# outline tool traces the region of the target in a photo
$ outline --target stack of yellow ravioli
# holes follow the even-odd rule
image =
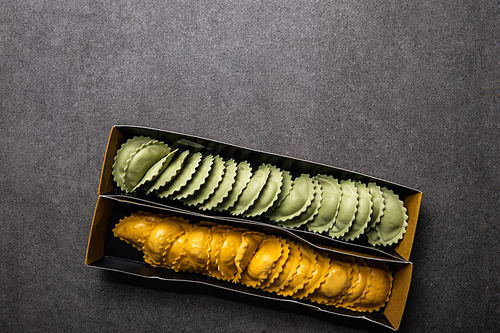
[[[380,310],[387,302],[391,293],[392,283],[392,273],[387,264],[315,249],[305,243],[246,229],[208,222],[193,224],[182,218],[139,212],[120,220],[113,230],[114,235],[132,245],[144,253],[144,261],[150,265],[181,271],[201,273],[218,279],[242,284],[246,286],[260,289],[283,296],[307,300],[326,305],[345,308],[355,311],[370,312]]]
[[[175,200],[202,210],[226,211],[235,216],[252,217],[264,216],[270,221],[288,228],[297,228],[303,226],[309,231],[326,234],[334,238],[350,241],[354,240],[365,234],[369,243],[376,246],[387,246],[395,244],[401,240],[406,230],[408,217],[403,203],[393,191],[372,182],[367,184],[349,179],[338,180],[329,175],[318,174],[313,176],[306,174],[293,176],[290,172],[269,164],[262,164],[256,167],[245,161],[238,162],[231,158],[225,159],[219,155],[203,154],[199,152],[191,152],[188,148],[182,151],[178,149],[173,150],[165,143],[143,136],[139,136],[128,140],[118,150],[114,160],[113,169],[114,180],[119,188],[129,194],[140,189],[147,195],[153,194],[160,198]]]

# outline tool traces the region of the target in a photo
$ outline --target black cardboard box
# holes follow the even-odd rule
[[[184,217],[192,222],[204,220],[233,225],[239,227],[249,227],[234,221],[222,221],[218,219],[206,218],[176,211],[113,197],[99,196],[90,233],[85,263],[89,266],[149,278],[156,278],[171,283],[193,283],[245,295],[257,303],[262,302],[278,302],[281,308],[302,313],[320,314],[329,317],[347,318],[355,320],[362,320],[377,324],[392,330],[397,330],[401,322],[410,286],[413,265],[411,262],[368,255],[360,252],[346,252],[342,250],[326,250],[338,253],[361,257],[365,260],[373,260],[388,263],[393,271],[393,287],[389,301],[382,310],[371,313],[364,313],[283,297],[241,285],[215,279],[197,273],[178,272],[168,269],[151,267],[142,260],[143,253],[112,235],[112,229],[121,218],[135,212],[143,211]],[[256,224],[251,229],[309,243],[312,247],[321,248],[285,229],[263,224]]]
[[[347,251],[360,251],[379,256],[385,256],[389,258],[398,258],[402,260],[409,260],[415,234],[422,195],[419,191],[400,185],[372,177],[349,171],[320,164],[257,151],[192,136],[147,128],[128,126],[115,126],[111,130],[103,166],[98,194],[112,196],[119,198],[155,205],[166,208],[198,214],[205,216],[216,217],[251,223],[260,221],[259,219],[247,218],[237,218],[226,213],[207,211],[199,211],[195,208],[180,204],[172,200],[160,199],[153,195],[145,195],[140,193],[126,194],[119,189],[113,181],[112,170],[113,160],[116,152],[126,140],[135,136],[144,135],[164,142],[170,145],[181,139],[188,140],[204,146],[206,150],[226,158],[233,158],[237,161],[246,160],[257,165],[264,163],[269,163],[296,174],[307,173],[313,175],[321,173],[331,175],[339,180],[348,178],[365,182],[375,182],[392,190],[404,201],[408,216],[408,226],[403,238],[396,246],[376,248],[360,240],[349,242],[338,240],[301,229],[292,229],[291,231],[303,238],[320,245],[333,248],[341,248]]]

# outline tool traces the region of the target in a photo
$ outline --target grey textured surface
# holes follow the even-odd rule
[[[500,2],[491,0],[479,1],[157,1],[26,1],[5,0],[0,3],[0,185],[3,191],[0,202],[1,265],[0,272],[0,328],[1,332],[54,331],[252,331],[275,332],[377,331],[377,327],[335,321],[259,305],[211,291],[168,286],[84,267],[84,258],[105,148],[111,125],[120,124],[146,126],[185,133],[345,168],[416,188],[424,194],[413,254],[414,276],[401,328],[405,332],[496,332],[500,324],[499,229],[500,171]]]

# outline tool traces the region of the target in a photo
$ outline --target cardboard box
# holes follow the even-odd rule
[[[391,259],[409,260],[414,239],[422,195],[419,191],[400,185],[383,180],[346,170],[306,161],[248,149],[193,136],[141,127],[127,126],[115,126],[111,130],[103,166],[98,194],[111,196],[128,200],[150,204],[170,209],[217,218],[230,219],[234,221],[250,223],[261,221],[257,218],[237,218],[225,213],[206,211],[202,212],[174,201],[165,199],[160,199],[153,195],[145,195],[140,193],[128,194],[122,192],[113,181],[112,170],[113,161],[116,152],[127,139],[140,135],[148,136],[171,145],[181,139],[188,140],[204,146],[206,150],[226,158],[233,158],[237,161],[246,160],[256,165],[264,163],[269,163],[296,174],[305,173],[313,175],[321,173],[331,175],[339,180],[348,178],[365,182],[375,182],[380,186],[384,186],[392,190],[404,200],[408,216],[408,225],[404,237],[396,246],[375,248],[362,239],[351,242],[346,242],[304,230],[296,229],[290,231],[313,243],[330,248],[340,248],[346,251],[359,251],[377,256],[384,256]]]
[[[89,266],[146,277],[153,277],[173,283],[195,283],[246,296],[257,302],[279,302],[280,307],[296,311],[305,312],[356,321],[360,320],[380,325],[396,331],[400,325],[410,286],[413,265],[409,260],[415,234],[422,193],[416,190],[386,181],[349,171],[320,164],[258,151],[192,136],[140,127],[126,126],[115,126],[111,130],[104,160],[98,193],[99,197],[97,203],[90,233],[85,264]],[[171,144],[183,138],[204,146],[206,150],[226,158],[232,157],[237,161],[246,160],[254,164],[270,163],[295,174],[306,173],[313,175],[320,173],[327,174],[339,179],[349,178],[367,183],[373,181],[394,191],[404,200],[408,215],[408,226],[402,240],[394,247],[379,249],[360,242],[344,242],[303,230],[287,229],[257,218],[238,218],[224,213],[197,210],[172,201],[159,199],[154,196],[147,196],[141,193],[127,194],[118,189],[113,181],[112,168],[114,157],[123,142],[137,135],[144,135]],[[390,264],[394,279],[391,297],[385,307],[380,311],[372,313],[362,313],[322,305],[310,302],[285,298],[259,290],[210,278],[200,274],[188,273],[152,267],[143,262],[142,253],[125,243],[112,236],[111,230],[121,217],[140,210],[179,215],[191,220],[205,220],[247,228],[303,241],[317,248],[359,257],[368,260],[382,261]]]
[[[411,262],[395,259],[391,259],[355,251],[346,252],[340,249],[330,251],[361,257],[368,261],[373,260],[382,261],[388,263],[393,271],[394,280],[391,296],[385,307],[380,311],[369,313],[362,313],[279,296],[259,290],[207,277],[201,274],[180,272],[176,272],[172,270],[152,267],[144,263],[142,259],[143,254],[128,244],[113,236],[111,230],[120,219],[134,212],[142,211],[172,215],[184,217],[192,222],[203,220],[211,221],[221,224],[229,224],[235,226],[248,226],[245,222],[241,222],[209,217],[205,218],[190,213],[161,208],[154,205],[129,201],[115,197],[99,196],[95,211],[89,238],[85,264],[89,266],[104,269],[145,277],[152,277],[172,283],[195,283],[241,295],[257,302],[279,302],[280,307],[306,314],[326,316],[336,319],[367,321],[396,331],[400,325],[409,290],[413,266]],[[254,223],[251,229],[309,243],[289,230],[262,223]]]

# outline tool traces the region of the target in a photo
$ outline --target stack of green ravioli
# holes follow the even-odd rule
[[[349,241],[354,240],[365,234],[370,244],[377,246],[388,246],[399,242],[405,233],[408,217],[402,201],[394,192],[373,182],[367,184],[349,179],[338,180],[329,175],[319,174],[313,176],[305,173],[294,177],[290,172],[269,164],[262,164],[256,167],[245,161],[237,161],[210,154],[172,148],[163,142],[142,136],[137,136],[126,141],[117,152],[113,166],[114,181],[121,190],[130,193],[135,192],[140,189],[148,195],[179,201],[186,205],[195,207],[202,210],[226,211],[235,216],[250,217],[264,216],[270,221],[287,228],[298,228],[303,226],[310,231],[328,235],[334,238]]]

